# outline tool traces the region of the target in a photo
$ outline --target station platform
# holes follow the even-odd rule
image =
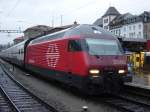
[[[149,89],[150,91],[150,72],[142,71],[135,71],[132,76],[133,76],[133,78],[132,82],[128,83],[125,83],[125,85],[133,86],[139,88],[145,89]]]

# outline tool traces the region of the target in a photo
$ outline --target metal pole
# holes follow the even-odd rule
[[[61,25],[62,27],[62,23],[63,19],[62,21],[63,16],[61,14]]]

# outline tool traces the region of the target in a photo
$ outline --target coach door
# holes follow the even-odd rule
[[[68,72],[72,74],[76,74],[77,72],[77,70],[75,70],[79,67],[78,64],[80,59],[78,59],[80,54],[80,51],[82,51],[80,40],[69,40],[68,45]]]

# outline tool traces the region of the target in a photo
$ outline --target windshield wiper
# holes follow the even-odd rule
[[[97,58],[100,58],[100,56],[95,53],[97,52],[91,51],[89,52],[93,53],[91,54]]]

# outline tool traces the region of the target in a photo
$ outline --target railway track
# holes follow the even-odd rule
[[[14,105],[12,105],[12,104],[8,98],[4,95],[2,90],[0,87],[0,112],[16,112],[15,107],[14,109]]]
[[[118,110],[120,110],[124,112],[150,112],[150,97],[148,97],[144,95],[142,96],[135,93],[132,93],[132,94],[128,91],[127,90],[125,94],[125,90],[124,93],[119,95],[114,95],[103,98],[96,98],[98,97],[94,98],[96,97],[88,98],[88,102],[89,101],[88,103],[90,102],[94,102],[94,104],[99,105],[100,103],[104,103],[104,101],[106,105],[109,105],[114,108]],[[89,108],[91,111],[89,112],[95,112],[93,111]],[[137,91],[140,92],[140,90]]]
[[[125,112],[150,112],[150,99],[145,100],[141,99],[137,96],[133,97],[128,94],[123,94],[121,95],[116,95],[110,96],[110,97],[105,99],[104,102],[116,108]]]
[[[0,66],[0,91],[1,89],[0,98],[0,109],[3,109],[2,112],[34,112],[58,112],[57,110],[41,100],[26,89],[17,81],[12,77],[8,71],[4,68],[2,64]]]
[[[150,99],[150,88],[146,87],[140,87],[136,85],[129,84],[125,84],[124,88],[126,91],[127,92],[133,94],[140,95],[138,96],[148,97],[146,98]]]

